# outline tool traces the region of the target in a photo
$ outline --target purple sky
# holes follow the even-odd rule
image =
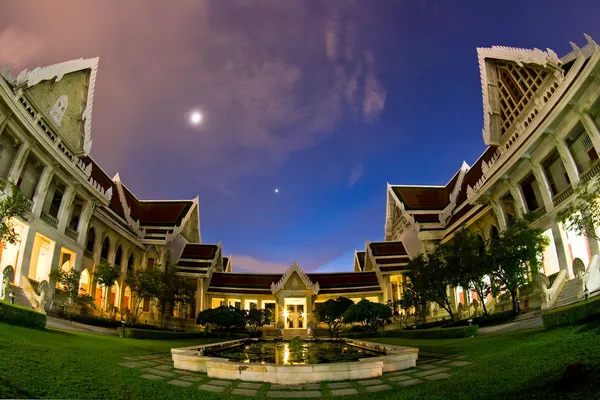
[[[364,248],[365,240],[383,240],[386,184],[444,184],[465,161],[472,164],[483,150],[481,96],[476,48],[494,45],[552,48],[560,55],[570,51],[569,40],[584,46],[583,32],[600,40],[600,1],[536,1],[508,0],[503,2],[410,0],[316,1],[257,0],[97,1],[49,1],[35,3],[3,2],[0,17],[0,64],[15,63],[14,71],[79,58],[100,56],[93,114],[93,155],[110,175],[119,172],[123,181],[140,199],[200,198],[203,242],[223,242],[224,253],[233,255],[234,270],[265,271],[283,270],[295,260],[307,271],[352,270],[353,250]],[[185,114],[198,107],[206,117],[201,127],[189,127]]]

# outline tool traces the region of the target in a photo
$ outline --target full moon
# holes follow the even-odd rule
[[[275,189],[274,190],[275,193],[279,193],[279,189],[277,188]]]
[[[203,115],[198,111],[194,111],[190,113],[189,120],[192,125],[198,125],[202,122],[203,118]]]

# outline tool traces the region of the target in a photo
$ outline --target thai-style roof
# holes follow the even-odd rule
[[[271,290],[271,286],[280,282],[284,274],[264,274],[213,272],[207,292],[220,293],[239,293],[272,294]],[[319,294],[342,293],[380,292],[381,288],[375,272],[350,272],[346,273],[312,273],[306,274],[309,280],[320,287]]]
[[[182,253],[179,259],[187,259],[208,260],[212,260],[216,255],[219,246],[212,244],[186,244]]]
[[[364,271],[365,267],[365,258],[366,252],[364,251],[358,251],[356,252],[356,256],[358,263],[358,264],[360,271]]]
[[[408,254],[405,248],[403,243],[401,241],[397,241],[393,242],[392,241],[388,242],[373,242],[369,243],[370,248],[372,253],[374,257],[387,256],[402,256]]]

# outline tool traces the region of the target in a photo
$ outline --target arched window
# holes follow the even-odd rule
[[[115,254],[115,265],[119,266],[119,268],[122,264],[122,257],[123,259],[122,249],[121,245],[119,245]]]
[[[93,253],[94,251],[94,245],[96,237],[95,234],[95,230],[92,228],[90,228],[87,235],[86,250]]]
[[[127,265],[127,271],[129,272],[133,272],[134,266],[134,258],[133,254],[130,254]]]
[[[496,226],[492,225],[492,227],[490,233],[490,240],[492,241],[496,241],[500,237],[498,229]]]
[[[110,240],[108,236],[106,236],[102,244],[101,251],[100,255],[101,259],[106,260],[108,259],[108,256],[110,244]]]
[[[79,216],[73,216],[70,221],[69,226],[69,228],[75,231],[77,231],[77,227],[79,222]]]

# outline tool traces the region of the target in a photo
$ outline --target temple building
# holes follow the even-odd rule
[[[81,288],[94,297],[98,310],[114,309],[116,317],[132,306],[133,296],[123,277],[130,271],[177,265],[178,273],[197,286],[196,300],[184,314],[191,325],[198,311],[225,305],[243,309],[273,309],[277,323],[291,330],[305,329],[313,323],[314,305],[339,296],[382,302],[400,299],[410,258],[447,239],[464,226],[478,231],[485,240],[499,234],[512,219],[530,215],[533,225],[542,229],[551,242],[543,254],[543,276],[551,278],[521,293],[523,308],[549,307],[580,299],[581,275],[598,263],[599,246],[596,240],[567,231],[556,215],[574,198],[574,188],[591,180],[600,172],[600,47],[586,34],[586,44],[561,57],[551,50],[494,47],[477,49],[483,95],[483,139],[487,148],[472,166],[464,162],[444,186],[408,186],[388,184],[384,241],[366,242],[364,250],[355,251],[354,266],[342,273],[306,273],[295,262],[282,274],[251,274],[232,271],[231,257],[224,257],[222,245],[201,243],[199,198],[183,200],[139,200],[116,175],[110,178],[91,156],[93,103],[99,59],[76,60],[20,72],[15,78],[6,67],[0,76],[0,181],[16,185],[28,200],[30,211],[24,221],[14,221],[20,240],[16,245],[5,243],[0,254],[0,273],[14,270],[13,287],[20,302],[38,308],[36,293],[42,281],[50,281],[48,298],[52,298],[56,285],[48,276],[52,269],[79,270]],[[477,299],[474,293],[451,287],[453,304],[463,314],[477,313],[477,302],[485,301],[489,309],[510,307],[497,298]],[[111,289],[97,285],[93,278],[97,266],[104,262],[121,267],[121,278]],[[142,302],[142,320],[157,324],[159,313],[148,299]],[[429,318],[444,318],[444,311],[432,307]]]

